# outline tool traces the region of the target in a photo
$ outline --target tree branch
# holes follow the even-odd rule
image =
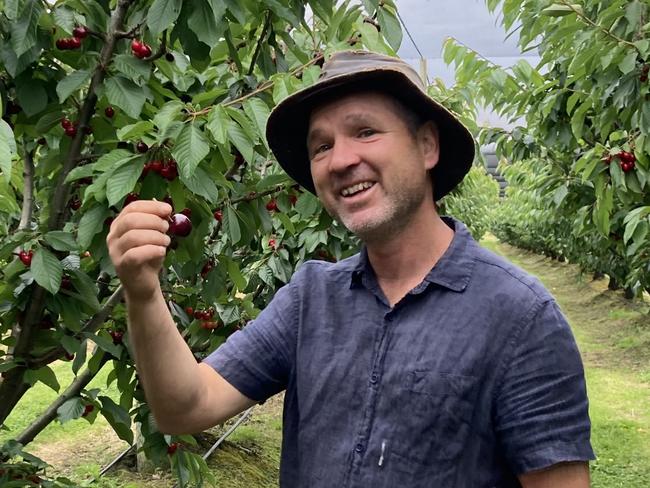
[[[82,389],[86,387],[108,361],[112,357],[101,350],[94,355],[96,356],[101,355],[97,371],[93,372],[88,368],[71,383],[66,390],[53,401],[42,414],[20,433],[15,440],[24,446],[29,443],[56,418],[58,408],[71,398],[78,396]]]
[[[271,22],[272,16],[272,11],[269,9],[267,12],[266,20],[264,25],[260,36],[258,39],[254,53],[250,64],[249,69],[247,74],[250,75],[253,73],[255,64],[265,38],[266,38],[267,32]]]

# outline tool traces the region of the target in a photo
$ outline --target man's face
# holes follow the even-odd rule
[[[437,163],[439,154],[437,132],[432,123],[425,124],[414,134],[410,131],[403,113],[398,104],[385,94],[371,92],[347,96],[317,108],[311,115],[307,142],[311,165],[311,171],[317,194],[330,214],[366,242],[386,237],[400,231],[409,224],[418,212],[429,212],[433,202],[431,185],[428,171]]]

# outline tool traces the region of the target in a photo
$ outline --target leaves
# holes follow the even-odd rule
[[[37,249],[34,253],[31,264],[31,272],[36,282],[52,294],[56,294],[58,292],[63,272],[62,266],[58,259],[49,251],[41,247]]]
[[[9,182],[11,178],[12,159],[16,154],[17,150],[12,129],[9,126],[3,119],[0,119],[0,170],[2,171],[5,181]]]
[[[14,21],[10,23],[11,37],[11,45],[17,57],[19,57],[34,47],[36,43],[38,23],[39,18],[43,11],[43,8],[40,1],[36,0],[26,0],[22,2],[23,7],[19,14]]]
[[[60,103],[62,103],[73,93],[77,90],[89,80],[91,75],[90,71],[84,70],[78,70],[61,79],[61,80],[57,85],[56,91],[59,98]]]
[[[189,179],[194,173],[199,163],[208,155],[210,148],[206,136],[196,123],[193,122],[185,124],[175,145],[172,153],[178,164],[181,173],[185,179]]]
[[[45,366],[37,370],[27,370],[24,375],[24,379],[28,384],[33,385],[38,381],[43,383],[52,389],[56,392],[59,392],[60,388],[60,385],[54,372],[49,366]]]
[[[136,183],[141,175],[143,166],[139,160],[136,160],[122,166],[111,174],[106,186],[106,195],[109,205],[115,205],[126,195],[134,189]]]
[[[157,35],[172,25],[172,24],[178,17],[180,13],[182,5],[182,0],[154,0],[147,15],[147,24],[153,35]]]
[[[108,99],[111,104],[121,109],[131,117],[136,118],[140,115],[144,104],[146,100],[146,91],[131,80],[119,75],[107,79],[105,83],[106,94]]]
[[[44,235],[45,241],[54,249],[60,251],[73,251],[78,249],[78,245],[75,240],[73,236],[68,232],[60,231],[51,231]]]

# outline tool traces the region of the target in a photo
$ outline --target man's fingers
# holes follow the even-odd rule
[[[136,213],[133,212],[129,213],[121,214],[113,223],[111,227],[111,237],[116,237],[118,238],[130,231],[135,229],[152,230],[157,231],[162,233],[166,233],[169,227],[169,222],[165,219],[155,214],[147,213]]]
[[[122,211],[121,210],[120,216],[135,212],[140,213],[146,213],[153,214],[165,219],[171,215],[172,207],[168,203],[154,200],[137,200],[124,207]]]
[[[165,259],[166,251],[166,247],[150,244],[147,245],[131,248],[122,255],[121,261],[121,265],[127,268],[141,267],[144,265],[149,265],[153,264],[152,261]]]
[[[149,245],[161,246],[166,248],[171,243],[171,238],[166,234],[153,230],[134,229],[128,231],[119,238],[118,247],[122,254],[124,254],[132,248],[141,247]]]

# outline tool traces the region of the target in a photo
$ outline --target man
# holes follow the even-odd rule
[[[196,432],[216,424],[285,389],[281,482],[282,487],[484,487],[581,488],[589,486],[588,460],[593,459],[583,368],[572,334],[552,297],[537,280],[477,245],[461,222],[438,216],[434,202],[453,189],[470,169],[474,155],[473,138],[457,119],[427,95],[415,71],[400,60],[368,52],[337,52],[325,65],[318,83],[287,98],[275,108],[268,121],[267,139],[280,164],[296,181],[317,194],[327,210],[365,243],[361,253],[338,263],[306,262],[255,321],[233,336],[199,366],[177,331],[160,291],[158,274],[168,243],[166,218],[171,210],[165,203],[138,201],[125,208],[113,224],[106,242],[126,292],[131,336],[140,377],[161,431],[175,433]]]

